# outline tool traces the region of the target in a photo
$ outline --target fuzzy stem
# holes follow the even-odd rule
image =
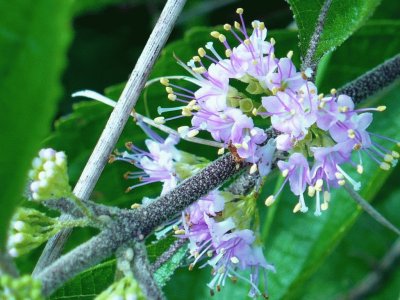
[[[142,241],[156,228],[178,214],[192,203],[216,188],[249,165],[242,162],[237,162],[231,154],[225,154],[195,175],[185,180],[177,187],[148,205],[132,211],[121,211],[117,220],[99,234],[60,258],[34,277],[38,278],[42,283],[42,287],[44,295],[49,295],[53,292],[65,282],[73,277],[80,272],[98,263],[108,257],[121,246],[132,240]]]
[[[186,245],[187,245],[188,240],[183,238],[179,238],[175,241],[174,241],[168,249],[158,257],[156,261],[153,263],[152,267],[153,273],[157,270],[165,263],[171,258],[172,258],[177,251]]]
[[[346,184],[345,185],[344,187],[354,201],[361,206],[362,209],[366,212],[376,221],[398,235],[400,235],[400,230],[389,221],[383,216],[354,190],[350,185]]]
[[[124,89],[116,106],[111,114],[109,119],[74,189],[74,195],[84,201],[88,199],[93,190],[122,131],[137,101],[155,62],[167,40],[180,13],[186,1],[187,0],[168,0],[146,44]],[[48,242],[35,268],[34,273],[38,273],[52,262],[59,257],[64,245],[72,230],[66,230],[61,232]],[[67,219],[71,217],[66,216]]]
[[[338,90],[338,94],[344,94],[349,96],[353,99],[354,103],[359,103],[362,101],[375,94],[384,88],[390,85],[400,77],[400,54],[397,55],[359,77]]]
[[[302,69],[303,71],[307,69],[307,68],[311,68],[314,72],[315,74],[316,65],[317,67],[318,61],[314,59],[315,53],[317,49],[321,36],[323,33],[324,26],[326,19],[327,14],[329,10],[332,0],[326,0],[323,5],[320,12],[314,32],[310,40],[309,46],[306,54],[302,62]]]
[[[146,247],[144,243],[136,243],[133,245],[134,257],[131,266],[132,266],[133,274],[146,298],[150,300],[161,300],[165,298],[161,290],[158,286],[154,279],[153,275],[153,271],[148,259]]]

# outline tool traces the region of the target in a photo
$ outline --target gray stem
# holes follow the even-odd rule
[[[375,94],[384,88],[390,85],[400,77],[400,54],[397,55],[359,77],[338,90],[338,94],[344,94],[349,96],[353,99],[354,103],[359,103],[362,101]]]
[[[114,148],[117,141],[137,101],[155,62],[167,40],[173,28],[177,18],[181,12],[186,0],[168,0],[141,54],[120,97],[118,102],[113,111],[74,189],[74,193],[79,199],[88,200],[107,162],[109,156]],[[34,274],[38,273],[60,256],[62,249],[72,230],[66,230],[59,233],[48,242],[34,270]],[[67,214],[64,219],[71,218]]]
[[[146,298],[150,300],[160,300],[165,299],[163,293],[158,286],[154,279],[153,275],[153,271],[148,259],[146,247],[144,243],[140,242],[133,245],[134,257],[131,266],[132,266],[133,274]]]
[[[307,52],[302,62],[302,69],[303,71],[307,69],[307,68],[311,68],[314,72],[315,74],[315,71],[316,67],[318,63],[319,62],[314,60],[315,53],[317,49],[321,36],[323,33],[324,26],[326,19],[327,14],[329,10],[332,0],[326,0],[324,4],[321,9],[316,25],[315,29],[311,38],[310,41]]]
[[[35,277],[41,281],[44,295],[49,295],[53,292],[65,282],[72,278],[80,272],[98,263],[111,255],[118,248],[131,240],[142,241],[156,228],[179,213],[195,201],[221,185],[227,180],[238,173],[249,164],[241,162],[237,162],[231,154],[226,154],[212,163],[195,175],[185,180],[177,187],[150,204],[132,211],[121,211],[117,220],[111,223],[109,227],[87,242],[79,246],[70,252],[61,257],[38,274]]]
[[[396,268],[396,263],[400,257],[400,238],[398,238],[376,267],[374,271],[367,275],[355,288],[350,291],[346,297],[346,299],[357,300],[366,299],[368,295],[372,294],[379,286],[385,279],[387,273]]]
[[[8,254],[9,253],[1,252],[0,250],[0,277],[3,275],[9,275],[13,277],[18,277],[19,275],[18,269],[16,267],[12,259]]]
[[[354,190],[352,187],[347,184],[346,183],[344,187],[354,201],[361,206],[364,211],[368,213],[371,217],[377,221],[377,222],[386,227],[398,235],[400,235],[400,230],[389,221],[383,216]]]
[[[168,249],[158,257],[156,261],[153,263],[152,268],[153,272],[154,272],[158,269],[171,258],[172,258],[177,251],[181,248],[187,244],[187,239],[181,238],[179,238],[175,241],[174,241]]]

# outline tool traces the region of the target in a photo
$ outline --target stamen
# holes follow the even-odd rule
[[[267,206],[271,206],[275,201],[276,200],[274,196],[272,195],[270,195],[265,201],[265,205]]]
[[[186,107],[187,106],[183,106],[168,108],[163,108],[159,106],[158,105],[157,111],[159,115],[160,115],[166,112],[177,111],[182,109]]]
[[[156,117],[154,120],[155,123],[158,124],[164,124],[165,122],[165,118],[160,116],[161,117]]]
[[[258,170],[257,166],[258,165],[254,163],[251,167],[249,173],[249,174],[253,174]]]

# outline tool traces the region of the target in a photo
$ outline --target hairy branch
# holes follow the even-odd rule
[[[49,295],[64,283],[80,272],[90,267],[108,257],[121,246],[133,240],[140,241],[144,240],[154,229],[178,214],[192,203],[216,188],[248,166],[246,163],[234,161],[235,159],[231,154],[227,154],[212,163],[195,175],[183,181],[179,186],[150,204],[132,211],[121,211],[118,218],[99,234],[60,258],[34,277],[38,279],[42,282],[43,294]]]
[[[79,199],[88,200],[107,162],[109,156],[113,150],[118,139],[131,113],[144,86],[154,64],[169,36],[186,0],[168,0],[146,44],[122,93],[116,106],[111,114],[109,119],[81,175],[77,184],[74,189],[74,193]],[[34,271],[35,275],[56,259],[60,255],[64,244],[72,231],[67,230],[61,232],[49,241]],[[64,218],[71,218],[68,215]]]
[[[317,49],[321,36],[323,33],[324,26],[326,19],[327,14],[329,10],[332,0],[325,0],[325,2],[321,9],[317,22],[314,32],[310,40],[310,41],[307,52],[302,62],[302,71],[307,70],[305,69],[310,68],[315,72],[318,61],[314,60],[315,53]]]
[[[146,298],[150,300],[161,300],[165,298],[161,290],[158,286],[154,279],[153,274],[153,270],[148,260],[146,247],[144,243],[140,242],[133,245],[134,257],[131,266],[132,266],[133,274]]]
[[[182,238],[179,238],[175,241],[174,241],[168,249],[158,257],[156,261],[153,263],[152,268],[153,272],[154,272],[158,269],[171,258],[172,258],[177,251],[186,245],[187,245],[187,240]]]
[[[384,88],[390,85],[400,77],[400,53],[394,57],[388,60],[351,82],[347,84],[343,87],[338,90],[338,94],[344,94],[349,96],[353,99],[354,103],[359,103],[362,101],[375,94]]]
[[[396,269],[396,263],[400,257],[400,238],[398,238],[393,245],[380,262],[376,267],[374,271],[367,275],[355,288],[350,291],[346,297],[346,299],[357,300],[366,299],[368,295],[372,294],[383,282],[386,276],[391,270]]]
[[[355,192],[353,188],[347,184],[346,183],[344,187],[354,201],[361,206],[361,208],[380,224],[386,227],[398,235],[400,235],[400,230],[389,221],[383,216],[364,199],[356,192]]]

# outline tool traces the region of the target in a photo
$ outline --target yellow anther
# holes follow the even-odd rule
[[[200,57],[204,57],[206,54],[206,50],[205,52],[204,47],[203,49],[202,47],[198,49],[198,53]]]
[[[221,34],[217,31],[212,31],[210,34],[211,36],[215,38],[219,38],[219,37]]]
[[[221,155],[224,154],[225,149],[223,148],[219,148],[217,153],[219,154],[217,155]]]
[[[349,138],[354,139],[355,137],[355,131],[352,129],[350,129],[347,131],[348,135]]]
[[[258,115],[258,112],[256,108],[253,108],[252,113],[255,117],[256,116]]]
[[[241,27],[240,23],[236,21],[234,22],[234,26],[236,29],[240,29]]]
[[[156,117],[154,120],[155,123],[158,124],[164,124],[165,122],[165,118],[161,116],[160,117]]]
[[[384,157],[384,159],[385,161],[390,163],[391,162],[393,161],[393,157],[389,154],[386,154]]]
[[[400,154],[398,152],[394,151],[392,151],[392,156],[395,158],[399,158],[400,156]]]
[[[340,112],[347,112],[349,109],[349,107],[345,106],[340,106],[339,109]]]
[[[314,186],[317,191],[320,191],[323,185],[323,181],[322,179],[318,179],[316,182],[315,186]]]
[[[189,129],[189,126],[181,126],[177,128],[177,130],[179,134],[184,136],[188,133]]]
[[[230,259],[233,264],[238,264],[239,263],[239,259],[237,257],[233,256],[230,258]]]
[[[345,185],[346,181],[342,179],[343,180],[339,180],[338,183],[341,187],[342,186]]]
[[[193,58],[193,61],[198,62],[200,62],[201,61],[200,56],[193,56],[192,60]]]
[[[384,170],[389,170],[390,169],[390,165],[388,164],[389,163],[383,162],[380,164],[380,168]]]
[[[171,94],[167,94],[169,95],[167,96],[169,100],[174,101],[175,101],[177,97],[175,94],[169,93]]]
[[[228,59],[232,54],[232,51],[230,49],[226,49],[225,51],[225,55]]]
[[[287,54],[287,58],[291,59],[293,55],[293,51],[291,49]]]
[[[243,8],[237,8],[236,11],[236,13],[240,15],[243,14],[244,11]]]
[[[294,208],[293,211],[293,213],[296,213],[301,210],[301,203],[297,203]]]
[[[308,189],[308,196],[310,197],[314,197],[316,191],[314,187],[313,186],[309,186]]]
[[[337,90],[333,88],[332,88],[330,92],[333,96],[334,95],[337,93]]]
[[[140,205],[142,204],[136,203],[132,204],[131,207],[132,209],[136,209],[142,206]]]
[[[207,70],[206,71],[205,67],[196,67],[191,69],[196,73],[197,73],[201,74],[206,72]]]
[[[265,25],[264,22],[260,22],[259,24],[259,28],[260,30],[264,30],[265,29]]]
[[[279,89],[275,87],[271,90],[273,95],[276,95],[279,90]]]
[[[275,197],[272,195],[270,195],[265,201],[265,205],[267,206],[271,206],[274,202],[275,201]]]
[[[377,109],[379,112],[385,111],[386,110],[386,106],[378,106]]]
[[[245,45],[250,45],[251,43],[252,42],[248,39],[245,39],[244,42]]]
[[[221,34],[220,34],[218,38],[221,43],[223,43],[227,40],[226,39],[225,35]]]
[[[238,143],[234,143],[235,148],[239,149],[242,148],[242,144]]]
[[[336,172],[335,175],[336,179],[338,179],[339,180],[344,178],[343,174],[339,172]]]
[[[250,169],[249,172],[249,174],[254,174],[258,169],[257,164],[253,164]]]
[[[226,24],[223,26],[224,30],[228,31],[231,30],[232,26],[230,24]]]
[[[276,58],[275,53],[271,53],[271,56],[270,54],[271,59],[275,59]]]
[[[360,165],[357,165],[357,172],[360,174],[362,174],[364,170],[362,165],[358,164]]]
[[[287,177],[287,176],[289,172],[289,171],[290,170],[286,169],[282,171],[282,175],[283,177]]]
[[[254,59],[253,61],[252,59],[252,64],[255,65],[259,64],[258,63],[258,61]]]
[[[190,101],[187,106],[192,107],[196,104],[196,100],[194,99]]]
[[[328,209],[328,204],[329,203],[325,202],[321,204],[321,210],[324,211]]]
[[[166,78],[161,78],[160,81],[160,83],[166,86],[170,85],[169,84],[169,80]]]
[[[315,89],[311,89],[310,92],[312,94],[316,94],[316,90]]]
[[[324,201],[325,202],[329,202],[331,198],[331,194],[327,191],[324,191],[323,197]]]
[[[362,145],[358,143],[353,146],[353,150],[357,150],[356,151],[360,149],[361,149]]]
[[[176,225],[174,225],[173,228],[174,231],[179,230],[179,227]]]
[[[187,135],[191,138],[196,136],[197,134],[198,136],[199,131],[195,129],[194,130],[190,130]]]
[[[323,99],[324,95],[325,94],[321,93],[318,95],[318,99],[321,100]]]
[[[176,230],[174,231],[175,235],[181,235],[185,234],[185,230],[183,229],[178,229],[180,230]]]
[[[275,39],[273,38],[272,39],[271,37],[270,42],[273,47],[276,43]]]
[[[182,109],[182,113],[180,113],[184,116],[188,117],[192,116],[192,113],[190,108],[185,107],[185,108]]]
[[[251,24],[254,30],[255,29],[259,26],[257,26],[257,22],[255,21],[254,20]]]
[[[173,89],[171,87],[167,86],[166,88],[166,92],[169,94],[173,93]]]

